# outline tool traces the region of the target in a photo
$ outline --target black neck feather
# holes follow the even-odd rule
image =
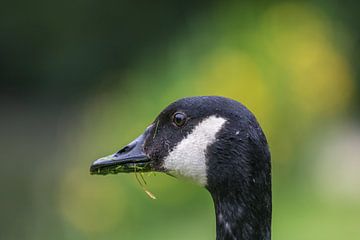
[[[257,123],[251,115],[248,119],[240,119],[240,125],[235,125],[235,127],[230,124],[222,131],[218,137],[219,141],[215,142],[208,150],[208,189],[211,194],[214,201],[216,214],[217,236],[217,240],[271,240],[271,216],[272,212],[271,187],[271,171],[270,154],[265,137]],[[233,134],[238,128],[239,134]],[[247,126],[244,129],[240,126]]]
[[[229,191],[231,192],[213,195],[216,217],[216,224],[217,240],[271,240],[271,196],[264,196],[263,202],[259,202],[256,195],[244,196],[236,191]]]

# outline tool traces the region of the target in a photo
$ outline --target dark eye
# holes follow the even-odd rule
[[[174,124],[180,127],[184,125],[186,121],[186,116],[185,114],[180,112],[176,112],[173,116],[173,120],[172,118]]]

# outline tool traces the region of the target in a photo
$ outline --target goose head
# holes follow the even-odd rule
[[[98,159],[90,166],[90,173],[104,175],[112,173],[146,172],[150,171],[163,172],[188,178],[207,189],[213,198],[215,207],[217,228],[217,239],[270,239],[271,211],[271,174],[270,155],[266,138],[254,115],[241,103],[227,98],[214,96],[200,96],[180,99],[166,107],[146,129],[143,134],[114,154]]]

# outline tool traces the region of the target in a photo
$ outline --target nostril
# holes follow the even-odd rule
[[[117,152],[117,154],[121,154],[126,152],[129,151],[129,147],[127,146]]]
[[[127,145],[129,146],[125,146],[123,149],[119,150],[116,154],[123,154],[128,152],[134,148],[134,145],[130,146],[132,145]]]

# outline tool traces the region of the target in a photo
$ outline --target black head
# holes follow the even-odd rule
[[[91,167],[91,173],[96,174],[141,171],[149,171],[172,172],[188,177],[207,187],[211,191],[217,191],[235,182],[243,182],[249,185],[262,181],[270,181],[270,156],[265,136],[262,131],[254,116],[248,109],[238,102],[224,97],[208,96],[184,98],[176,101],[163,110],[141,136],[115,154],[95,161]]]
[[[214,199],[217,219],[217,239],[270,239],[271,213],[271,176],[270,155],[266,139],[260,127],[253,114],[240,103],[224,97],[206,96],[202,97],[193,97],[181,99],[173,103],[163,110],[145,132],[131,143],[116,153],[107,157],[99,159],[93,163],[90,170],[92,174],[103,174],[125,172],[137,172],[156,171],[176,174],[190,178],[208,189]]]

